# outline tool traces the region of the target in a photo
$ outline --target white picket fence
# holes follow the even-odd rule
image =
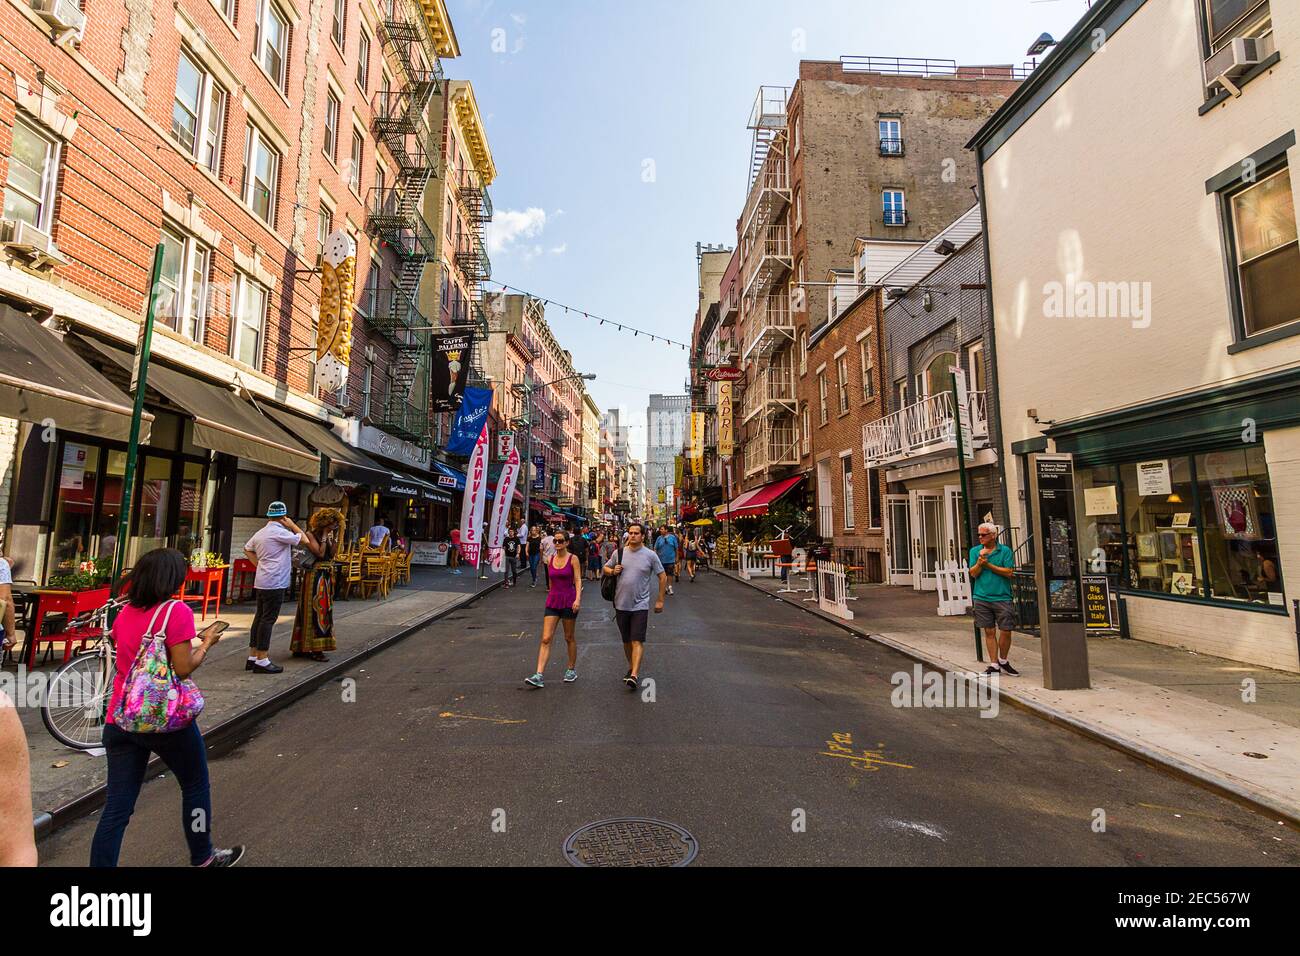
[[[841,563],[817,561],[818,603],[821,609],[845,621],[854,621],[854,615],[847,604],[852,599],[849,593],[846,568]]]
[[[949,561],[945,566],[937,570],[938,615],[942,617],[964,616],[973,605],[972,586],[969,567]]]
[[[742,545],[739,550],[739,565],[738,570],[742,579],[748,581],[755,577],[765,577],[770,578],[779,577],[779,570],[776,566],[776,562],[770,556],[772,552],[770,547],[756,547]]]

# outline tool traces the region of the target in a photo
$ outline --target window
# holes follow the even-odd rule
[[[352,133],[351,156],[351,167],[348,172],[350,188],[359,193],[361,182],[360,171],[362,167],[364,135],[360,130],[354,127]]]
[[[378,194],[382,195],[386,187],[386,172],[385,167],[381,164],[377,164],[375,172],[374,187]]]
[[[874,530],[881,529],[883,525],[883,505],[881,488],[880,471],[876,469],[867,469],[867,486],[869,502],[869,527]]]
[[[266,141],[256,126],[250,124],[247,129],[243,198],[256,214],[271,226],[275,225],[276,197],[280,156]]]
[[[807,373],[808,334],[806,331],[801,334],[799,341],[799,371],[802,376]]]
[[[373,361],[368,360],[366,364],[364,372],[362,396],[361,415],[362,419],[370,417],[372,404],[374,377],[375,366]]]
[[[357,85],[364,91],[368,88],[369,65],[371,41],[369,36],[364,28],[360,31],[359,40],[359,47],[356,78]]]
[[[327,90],[325,121],[324,152],[332,163],[337,163],[337,136],[340,111],[341,105],[339,99],[332,90]]]
[[[969,390],[976,393],[983,393],[987,390],[983,351],[983,342],[970,345],[967,350],[968,367],[970,374],[968,385]]]
[[[1230,225],[1234,240],[1234,263],[1245,333],[1247,337],[1300,319],[1300,246],[1298,242],[1293,192],[1288,168],[1284,167],[1229,196]]]
[[[861,368],[861,399],[864,403],[870,401],[875,397],[874,364],[873,350],[871,337],[867,336],[859,343]]]
[[[853,461],[851,453],[842,457],[843,487],[844,529],[851,532],[855,528],[853,473]]]
[[[329,207],[322,203],[319,208],[318,221],[318,241],[323,250],[329,236],[333,230],[333,214]]]
[[[44,135],[20,118],[13,125],[13,144],[9,164],[3,208],[3,218],[22,221],[43,232],[50,233],[52,223],[53,193],[56,184],[59,148],[56,141]]]
[[[794,196],[795,218],[795,231],[797,232],[802,226],[803,211],[802,206],[802,190],[796,189]]]
[[[1216,51],[1236,37],[1255,35],[1260,22],[1269,18],[1269,0],[1202,0],[1206,31],[1212,50]]]
[[[225,120],[226,92],[183,49],[179,56],[172,122],[172,135],[186,152],[190,153],[212,172],[219,172],[222,135]]]
[[[837,364],[839,407],[840,415],[848,412],[850,404],[849,363],[847,355],[841,355],[837,360]]]
[[[879,142],[879,151],[881,156],[903,156],[903,142],[901,136],[901,120],[897,118],[880,118],[878,122]]]
[[[820,422],[823,426],[827,424],[829,419],[827,398],[828,396],[827,384],[824,372],[818,374]]]
[[[207,289],[211,251],[198,244],[197,240],[185,236],[177,230],[165,226],[160,234],[164,249],[156,316],[169,327],[194,341],[202,343],[207,304]]]
[[[289,30],[288,22],[277,8],[273,0],[259,0],[255,46],[258,52],[259,63],[279,88],[284,89],[286,82],[285,69]]]
[[[943,352],[933,358],[928,364],[924,373],[918,377],[917,398],[921,400],[942,394],[952,395],[954,379],[951,369],[957,365],[957,354],[952,352]]]
[[[801,148],[801,116],[797,115],[795,118],[793,133],[793,154],[797,155]]]
[[[265,326],[269,296],[266,288],[246,275],[237,274],[237,313],[235,323],[233,357],[244,364],[260,370]]]
[[[334,0],[333,9],[333,16],[331,34],[334,43],[342,50],[345,42],[346,8],[345,10],[346,0]]]
[[[903,226],[907,224],[904,191],[888,189],[882,192],[882,201],[884,213],[884,225],[889,226]]]
[[[377,257],[372,254],[368,271],[366,287],[367,294],[366,298],[367,304],[364,310],[366,316],[372,318],[377,315],[380,278],[380,267]]]
[[[445,220],[445,226],[446,238],[450,241],[453,237],[453,224],[454,218],[453,201],[449,196],[446,201]]]
[[[803,403],[802,410],[802,424],[801,433],[802,455],[807,457],[811,452],[811,417],[810,408],[807,403]]]

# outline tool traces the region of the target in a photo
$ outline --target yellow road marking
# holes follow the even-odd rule
[[[820,755],[845,759],[871,764],[887,766],[891,766],[903,769],[915,769],[915,766],[880,759],[879,755],[868,753],[860,755],[841,753],[821,752]]]
[[[524,720],[509,720],[505,719],[464,715],[447,712],[439,714],[439,717],[443,719],[450,719],[471,720],[495,723],[501,725],[519,725],[528,723]]]

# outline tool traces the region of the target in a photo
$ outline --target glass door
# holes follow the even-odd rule
[[[911,511],[914,569],[914,588],[918,591],[937,591],[937,573],[943,554],[943,501],[940,492],[923,490],[911,492]]]
[[[966,556],[963,552],[964,537],[963,528],[963,504],[960,486],[947,486],[944,493],[945,541],[945,563],[950,562],[960,565]]]
[[[167,522],[171,491],[172,460],[151,455],[144,458],[138,489],[139,495],[133,533],[128,550],[128,564],[133,567],[140,557],[144,554],[167,546]]]
[[[906,495],[890,495],[887,499],[885,535],[887,544],[886,550],[889,564],[889,584],[893,586],[913,586],[912,535],[910,498]]]

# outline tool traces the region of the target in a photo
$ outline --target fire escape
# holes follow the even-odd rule
[[[440,93],[443,75],[420,11],[398,0],[388,5],[378,32],[381,42],[399,64],[398,90],[381,90],[374,99],[373,129],[377,139],[385,145],[397,164],[396,182],[373,187],[369,195],[368,229],[397,254],[401,264],[396,283],[376,291],[371,325],[392,344],[396,356],[390,371],[390,389],[383,408],[373,410],[371,417],[380,428],[424,448],[432,447],[429,386],[432,352],[430,327],[435,324],[418,310],[418,298],[427,267],[438,259],[437,240],[421,213],[427,185],[437,176],[441,145],[440,125],[427,122],[427,110],[433,96]],[[423,51],[430,51],[429,68]]]
[[[487,225],[493,218],[493,207],[489,192],[476,169],[468,168],[462,174],[458,189],[458,197],[464,210],[468,227],[456,252],[456,265],[465,277],[470,293],[469,312],[470,322],[476,326],[476,346],[472,354],[470,374],[471,385],[481,387],[487,384],[487,376],[482,361],[486,339],[491,330],[483,307],[484,285],[491,277],[491,264],[485,250],[485,233]]]

